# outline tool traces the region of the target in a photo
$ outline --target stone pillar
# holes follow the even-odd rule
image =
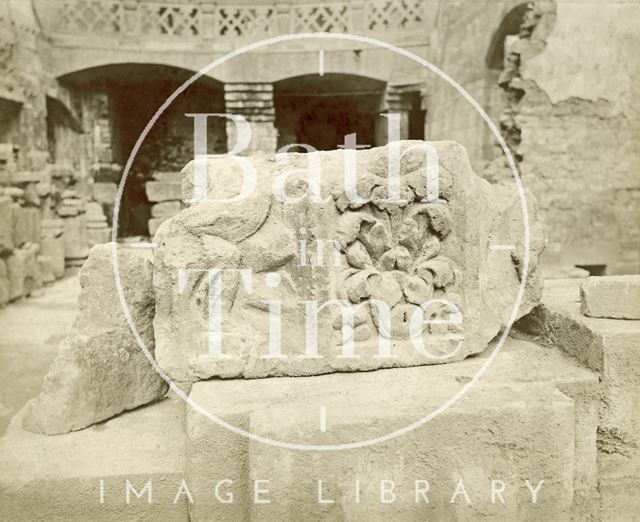
[[[404,140],[409,139],[409,116],[411,109],[411,101],[408,94],[397,88],[392,86],[388,86],[382,99],[380,112],[382,113],[378,118],[376,122],[375,136],[376,146],[382,146],[389,142],[388,132],[389,124],[389,118],[385,115],[395,114],[399,115],[400,125],[400,132],[399,139]]]
[[[273,100],[273,86],[269,83],[231,83],[225,85],[225,105],[227,113],[243,116],[251,123],[252,137],[249,147],[242,152],[243,156],[259,153],[273,153],[277,147],[277,130],[275,126],[275,110]],[[236,125],[230,120],[226,123],[228,150],[232,149],[237,141]]]

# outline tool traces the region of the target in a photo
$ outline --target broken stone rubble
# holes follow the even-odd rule
[[[22,423],[26,430],[48,434],[59,434],[84,428],[120,413],[162,398],[168,387],[156,372],[134,339],[121,309],[114,278],[112,263],[112,243],[94,246],[80,273],[81,294],[79,300],[79,314],[74,324],[72,333],[62,342],[58,354],[45,378],[41,393],[27,404]],[[148,260],[128,250],[118,250],[118,261],[124,293],[134,321],[142,338],[152,353],[154,344],[153,331],[154,300],[151,280],[152,268]]]

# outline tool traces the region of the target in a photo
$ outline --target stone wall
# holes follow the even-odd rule
[[[502,1],[502,9],[486,9],[486,3],[450,2],[444,3],[431,44],[440,66],[474,96],[500,128],[518,163],[524,183],[537,197],[546,219],[548,243],[543,263],[548,266],[586,266],[595,273],[632,273],[640,271],[640,185],[637,110],[632,104],[637,95],[640,72],[632,50],[639,46],[635,30],[640,14],[630,4],[622,2],[600,3],[593,1],[538,0],[530,3]],[[455,139],[466,146],[476,170],[492,181],[511,182],[512,178],[485,124],[466,101],[452,87],[436,85],[429,99],[428,139]],[[507,33],[503,71],[491,70],[487,62],[493,43],[491,37],[504,28],[505,20],[524,5],[525,9],[517,35]]]
[[[88,163],[84,148],[86,135],[83,131],[79,95],[49,76],[46,70],[50,43],[42,32],[29,2],[3,0],[0,4],[0,63],[3,73],[0,78],[0,198],[0,306],[15,299],[38,294],[43,286],[64,275],[65,266],[82,264],[92,243],[107,241],[105,217],[86,205],[90,195],[88,184]]]
[[[529,58],[531,52],[526,49],[521,68],[525,91],[517,118],[522,130],[522,171],[525,181],[537,197],[547,217],[549,242],[547,249],[548,261],[585,265],[607,265],[607,273],[638,272],[640,268],[640,155],[638,111],[635,101],[640,93],[640,70],[635,53],[640,43],[637,31],[640,13],[632,4],[620,2],[607,3],[606,8],[599,2],[571,2],[559,0],[556,7],[540,2],[540,37],[545,39],[544,49]]]

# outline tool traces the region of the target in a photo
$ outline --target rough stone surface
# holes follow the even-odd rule
[[[110,420],[94,428],[52,437],[31,433],[20,428],[24,410],[14,418],[5,435],[0,441],[0,489],[3,501],[0,505],[0,519],[21,522],[85,522],[89,520],[100,522],[160,521],[175,522],[189,522],[184,496],[175,505],[173,501],[184,474],[184,403],[176,399],[167,399],[149,406],[141,408]],[[148,504],[146,494],[139,499],[131,493],[128,505],[125,496],[127,478],[138,492],[151,479],[153,502]],[[100,480],[104,480],[104,504],[100,503]]]
[[[111,256],[111,243],[94,247],[80,274],[81,293],[79,299],[79,313],[72,332],[63,342],[44,382],[42,392],[28,404],[22,421],[25,428],[39,433],[54,434],[63,433],[84,428],[122,412],[161,398],[167,390],[167,385],[157,374],[137,344],[123,315],[115,285]],[[139,333],[149,349],[153,353],[153,326],[154,304],[151,280],[152,268],[149,261],[128,250],[119,251],[118,263],[126,300]]]
[[[170,217],[178,213],[181,209],[181,201],[165,201],[153,205],[151,209],[151,213],[153,217]]]
[[[270,155],[250,158],[259,175],[254,196],[237,203],[203,203],[187,208],[161,225],[154,240],[159,246],[155,251],[154,274],[157,308],[155,321],[158,363],[175,379],[186,382],[209,377],[259,377],[269,375],[302,375],[448,362],[482,351],[506,323],[512,311],[523,270],[521,210],[517,196],[512,189],[492,186],[472,173],[464,148],[452,142],[433,142],[439,156],[439,201],[423,204],[426,189],[424,152],[415,149],[403,155],[400,165],[402,203],[386,203],[388,147],[357,152],[358,194],[372,201],[364,204],[347,200],[344,190],[344,151],[320,153],[323,204],[307,200],[285,205],[272,196],[274,179],[286,173],[286,193],[291,197],[305,195],[309,155],[291,154],[289,164],[277,164]],[[373,305],[362,305],[355,318],[353,334],[356,358],[342,358],[343,336],[337,305],[318,314],[319,358],[303,358],[307,314],[299,300],[315,300],[320,304],[336,298],[350,305],[374,298],[390,308],[390,327],[381,322]],[[222,344],[226,359],[209,357],[208,278],[203,270],[220,267],[252,270],[252,293],[247,293],[237,272],[223,275],[222,308]],[[462,316],[462,324],[423,324],[417,337],[423,341],[427,351],[419,353],[410,338],[409,320],[420,304],[437,298],[456,305]],[[517,315],[525,314],[540,298],[535,264],[543,242],[533,199],[528,199],[532,242],[526,293]],[[242,178],[230,160],[215,159],[208,162],[211,189],[217,198],[236,195]],[[265,300],[280,300],[282,313],[282,353],[286,358],[268,358],[269,312]],[[441,301],[426,306],[426,318],[452,322],[452,315]],[[185,201],[192,195],[192,164],[182,172]],[[377,358],[380,338],[389,340],[394,358]],[[182,290],[178,285],[179,269],[201,270],[186,277]],[[490,244],[514,244],[514,251],[492,250]],[[323,263],[317,254],[321,239],[325,243]],[[269,277],[281,281],[275,288],[269,287]],[[404,148],[421,142],[401,142]]]
[[[591,277],[582,283],[581,292],[582,314],[593,317],[621,319],[640,319],[640,275]]]
[[[190,506],[191,520],[425,520],[545,520],[585,520],[576,514],[595,511],[597,492],[594,419],[583,405],[597,405],[597,376],[560,353],[528,342],[510,339],[481,381],[458,402],[426,424],[390,441],[359,449],[320,452],[283,449],[233,434],[192,409],[187,410],[187,479],[196,502]],[[341,444],[376,437],[404,428],[437,408],[471,378],[486,358],[486,354],[450,365],[396,369],[351,375],[337,374],[311,377],[196,382],[189,397],[225,421],[263,437],[299,444]],[[225,477],[234,481],[232,486],[224,485],[221,491],[234,493],[234,504],[220,504],[211,494],[211,486]],[[253,480],[268,479],[270,505],[253,505]],[[491,478],[506,481],[505,504],[492,504],[489,487]],[[395,483],[396,503],[380,504],[379,481],[391,479]],[[415,502],[414,481],[429,480],[429,507]],[[524,484],[525,477],[535,484],[544,479],[537,505],[533,505]],[[460,497],[451,505],[452,494],[459,479],[463,479],[472,503],[468,505]],[[323,497],[336,500],[334,504],[318,505],[317,480],[324,481]],[[354,500],[354,479],[361,481],[361,503]],[[326,408],[326,432],[320,430],[319,409]]]
[[[628,496],[629,488],[640,486],[640,350],[640,322],[635,320],[624,320],[585,317],[581,312],[580,280],[545,281],[545,288],[542,304],[517,323],[518,330],[540,342],[564,350],[583,364],[599,372],[602,382],[602,396],[597,425],[598,462],[604,519],[615,520],[629,520],[628,513],[640,511],[640,501],[636,495]]]

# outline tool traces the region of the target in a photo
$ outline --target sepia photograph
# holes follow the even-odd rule
[[[0,0],[0,522],[383,522],[465,521],[640,522],[640,106],[640,0]]]

